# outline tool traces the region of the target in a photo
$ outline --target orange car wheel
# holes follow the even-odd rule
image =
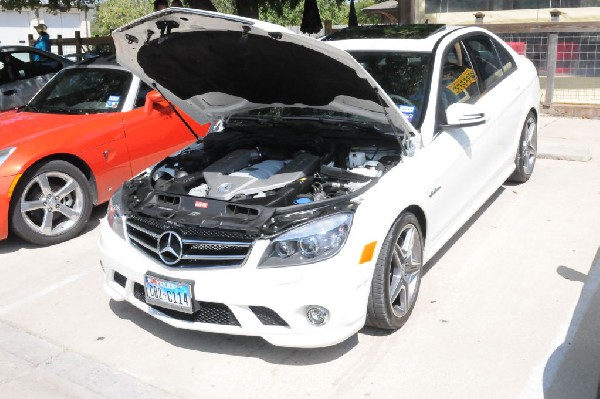
[[[11,209],[11,223],[13,232],[25,240],[38,245],[49,245],[65,241],[74,237],[82,231],[91,214],[92,206],[89,183],[81,171],[70,163],[63,161],[51,161],[35,168],[25,174],[19,183],[13,195],[15,201]]]

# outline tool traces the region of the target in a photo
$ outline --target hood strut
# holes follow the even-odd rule
[[[170,107],[178,117],[181,120],[191,133],[196,139],[196,140],[200,140],[200,138],[197,134],[181,115],[179,111],[173,105],[170,100],[166,99],[162,92],[158,89],[156,82],[155,81],[152,85],[154,89],[158,91],[161,96],[166,100]]]
[[[376,94],[383,109],[384,113],[395,136],[402,150],[404,156],[410,156],[414,155],[414,146],[410,138],[410,137],[415,135],[411,131],[407,131],[406,134],[400,134],[397,127],[393,122],[387,110],[385,102],[378,90],[374,88]]]

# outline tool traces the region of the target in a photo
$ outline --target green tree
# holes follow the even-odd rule
[[[95,4],[95,0],[0,0],[0,8],[4,10],[15,10],[19,11],[26,8],[32,9],[44,7],[52,11],[64,10],[68,10],[72,8],[78,8],[82,9],[87,6],[91,6]]]
[[[266,3],[259,6],[260,19],[266,21],[285,26],[298,26],[301,24],[303,11],[303,4],[298,4],[294,7],[290,4],[282,4],[282,8],[271,7]],[[335,24],[346,24],[348,19],[349,5],[345,2],[339,5],[337,0],[317,0],[317,4],[319,8],[321,21],[330,20]]]
[[[153,0],[107,0],[99,4],[92,26],[92,34],[103,36],[109,35],[113,30],[121,26],[153,11]]]

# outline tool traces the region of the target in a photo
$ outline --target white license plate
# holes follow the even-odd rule
[[[161,307],[189,313],[193,313],[192,300],[192,288],[190,283],[162,278],[151,275],[145,275],[145,288],[146,302],[152,305],[156,305]]]

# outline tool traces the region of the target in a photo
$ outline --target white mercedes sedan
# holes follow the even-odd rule
[[[523,183],[531,176],[536,158],[539,85],[534,66],[491,33],[477,27],[451,27],[439,25],[372,26],[340,31],[319,41],[296,34],[276,25],[223,14],[172,8],[146,16],[113,32],[118,61],[199,123],[212,123],[210,134],[129,181],[113,196],[101,227],[100,250],[106,290],[113,300],[127,302],[174,327],[201,331],[258,336],[277,346],[318,347],[338,344],[366,325],[384,329],[398,329],[409,319],[417,298],[425,264],[508,178]]]

